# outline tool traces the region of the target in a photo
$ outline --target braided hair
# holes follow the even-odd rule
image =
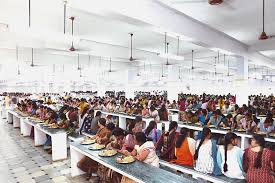
[[[196,160],[198,159],[198,156],[199,150],[204,141],[209,134],[211,134],[211,130],[207,127],[204,127],[202,131],[202,136],[198,147],[195,151],[194,158],[194,160]]]
[[[234,133],[230,132],[226,134],[224,138],[224,146],[225,160],[223,168],[224,172],[227,172],[228,171],[227,158],[228,145],[231,144],[232,144],[232,140],[237,139],[237,135]]]
[[[265,141],[264,137],[260,136],[262,135],[254,134],[253,136],[253,140],[254,138],[256,142],[260,147],[260,151],[258,153],[254,163],[254,167],[257,168],[261,168],[262,166],[262,158],[263,150],[265,146]]]

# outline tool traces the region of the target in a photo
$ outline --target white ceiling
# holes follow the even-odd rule
[[[13,49],[6,54],[8,56],[15,53],[15,46],[19,46],[19,51],[20,55],[19,59],[23,64],[25,60],[30,60],[30,47],[35,48],[35,62],[39,64],[49,65],[49,69],[52,70],[52,65],[73,65],[74,68],[77,63],[77,53],[66,52],[70,47],[72,37],[70,36],[71,28],[69,17],[75,16],[75,47],[85,49],[85,52],[80,52],[81,56],[81,61],[84,65],[88,64],[88,55],[92,55],[92,59],[98,61],[101,55],[103,58],[102,63],[106,63],[99,68],[106,71],[109,65],[109,57],[113,57],[113,61],[118,63],[113,65],[114,69],[132,69],[139,65],[143,68],[144,62],[148,65],[153,65],[161,72],[161,65],[166,63],[166,59],[161,58],[156,54],[164,52],[164,33],[170,27],[162,27],[158,29],[147,22],[123,14],[119,14],[114,10],[116,6],[115,3],[103,4],[109,1],[86,1],[69,0],[68,5],[66,31],[66,35],[63,34],[63,0],[32,0],[31,8],[31,29],[28,28],[28,1],[16,0],[0,0],[0,23],[9,24],[9,30],[4,31],[0,29],[0,51],[7,52],[5,48]],[[250,46],[259,44],[258,37],[261,30],[261,16],[260,1],[254,0],[252,4],[250,0],[228,0],[228,2],[224,5],[214,7],[204,3],[171,4],[171,8],[175,8],[183,13],[188,15]],[[218,53],[210,49],[208,45],[205,46],[197,41],[189,41],[193,39],[179,33],[173,33],[168,31],[169,53],[177,54],[177,40],[176,36],[180,35],[180,49],[179,54],[185,57],[185,61],[171,61],[169,62],[183,66],[191,66],[191,51],[195,49],[195,67],[213,71],[214,58]],[[266,32],[269,34],[275,34],[275,22],[271,20],[274,15],[275,2],[271,0],[267,1],[266,24]],[[134,53],[134,58],[142,58],[142,62],[131,63],[128,59],[130,55],[129,45],[130,47],[129,33],[134,33],[133,41]],[[232,68],[231,72],[234,72],[233,68],[238,66],[237,59],[233,56],[226,56],[226,61],[229,61]],[[133,0],[133,6],[137,5],[137,12],[142,13],[142,3],[136,5]],[[275,55],[261,49],[261,53],[271,58]],[[125,12],[129,5],[129,1],[125,1],[125,8],[120,11]],[[65,51],[55,51],[51,49],[59,49]],[[0,62],[3,65],[5,61],[3,58]],[[221,61],[223,64],[223,58],[221,54]],[[271,41],[271,48],[273,45],[273,41]]]
[[[187,15],[216,29],[227,34],[232,37],[248,45],[252,45],[262,41],[258,40],[259,35],[262,31],[262,0],[224,0],[224,3],[220,5],[211,5],[206,1],[196,2],[192,3],[192,0],[169,0],[173,7]],[[274,13],[275,5],[275,0],[265,0],[265,30],[268,35],[275,35],[275,24],[274,20],[275,12]]]

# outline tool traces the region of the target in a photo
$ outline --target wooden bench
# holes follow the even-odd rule
[[[160,165],[163,167],[167,167],[173,170],[174,170],[178,171],[182,173],[191,175],[193,178],[198,179],[203,179],[203,180],[212,182],[217,183],[246,183],[246,180],[235,179],[229,178],[225,176],[221,175],[222,176],[216,176],[208,174],[205,174],[197,171],[190,167],[183,166],[175,164],[170,163],[166,161],[160,160]]]

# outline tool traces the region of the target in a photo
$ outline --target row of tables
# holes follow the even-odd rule
[[[243,150],[248,147],[249,147],[249,141],[252,137],[252,135],[251,133],[241,132],[234,131],[234,132],[240,139],[240,144],[239,144],[242,150],[243,148]],[[184,122],[178,122],[178,127],[180,128],[184,127],[189,129],[191,130],[198,131],[202,131],[203,127],[195,125],[187,124],[182,123]],[[215,128],[211,128],[211,132],[215,134],[219,134],[224,135],[230,131],[228,130],[219,129]],[[275,138],[266,138],[264,139],[268,142],[275,143]]]
[[[102,157],[98,156],[99,151],[89,150],[87,145],[80,145],[79,140],[70,144],[71,164],[71,173],[73,177],[86,173],[77,168],[77,163],[85,156],[86,156],[103,165],[106,167],[111,169],[139,183],[162,183],[166,182],[173,183],[181,183],[186,182],[190,183],[197,182],[196,180],[186,176],[181,176],[162,169],[144,163],[139,161],[136,161],[130,164],[120,164],[116,162],[116,158],[120,155],[118,154],[112,157]]]
[[[77,164],[82,157],[86,156],[111,169],[140,183],[154,183],[169,182],[174,183],[191,182],[189,183],[195,182],[195,179],[183,176],[178,175],[162,169],[151,166],[142,162],[136,161],[130,164],[120,164],[116,163],[116,159],[118,155],[111,157],[102,157],[98,156],[98,151],[93,151],[88,149],[89,146],[81,145],[80,142],[83,138],[79,138],[70,143],[71,172],[72,177],[84,174],[77,166]],[[38,146],[42,145],[46,142],[47,138],[46,134],[51,136],[52,142],[52,160],[56,161],[68,158],[67,157],[67,135],[64,129],[51,129],[45,126],[29,117],[23,116],[13,110],[9,109],[6,114],[8,123],[12,123],[15,128],[20,128],[20,133],[24,136],[30,136],[31,128],[34,127],[34,146]],[[116,114],[119,118],[119,127],[126,127],[126,119],[134,119],[136,116],[131,116],[120,114]],[[145,118],[146,124],[153,120],[152,118]],[[116,113],[101,112],[106,115],[115,115]]]
[[[66,159],[67,157],[67,135],[65,130],[63,129],[55,129],[49,128],[43,125],[42,121],[36,121],[29,117],[23,116],[19,114],[13,110],[9,109],[8,111],[7,109],[7,121],[8,123],[12,123],[14,128],[20,128],[20,134],[24,136],[24,137],[29,136],[30,136],[32,127],[34,128],[34,146],[39,146],[44,145],[47,139],[47,135],[51,137],[52,145],[52,161],[56,161]]]

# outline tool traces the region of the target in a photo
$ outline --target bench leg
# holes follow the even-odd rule
[[[73,177],[84,174],[86,173],[84,172],[77,167],[78,162],[85,156],[78,151],[71,147],[70,146],[71,166],[71,176]]]
[[[20,121],[21,123],[20,127],[21,131],[21,134],[25,137],[26,136],[30,136],[31,130],[32,128],[33,127],[24,121],[28,119],[21,119]]]
[[[47,139],[46,134],[35,127],[34,128],[34,144],[35,146],[39,146],[44,145]]]
[[[126,129],[126,118],[124,117],[119,116],[119,120],[118,123],[120,128],[125,129]]]
[[[13,127],[16,128],[20,127],[20,120],[17,116],[13,115]]]
[[[59,134],[55,134],[51,135],[52,145],[52,160],[55,161],[65,159],[67,158],[67,140],[66,133],[57,133]]]

